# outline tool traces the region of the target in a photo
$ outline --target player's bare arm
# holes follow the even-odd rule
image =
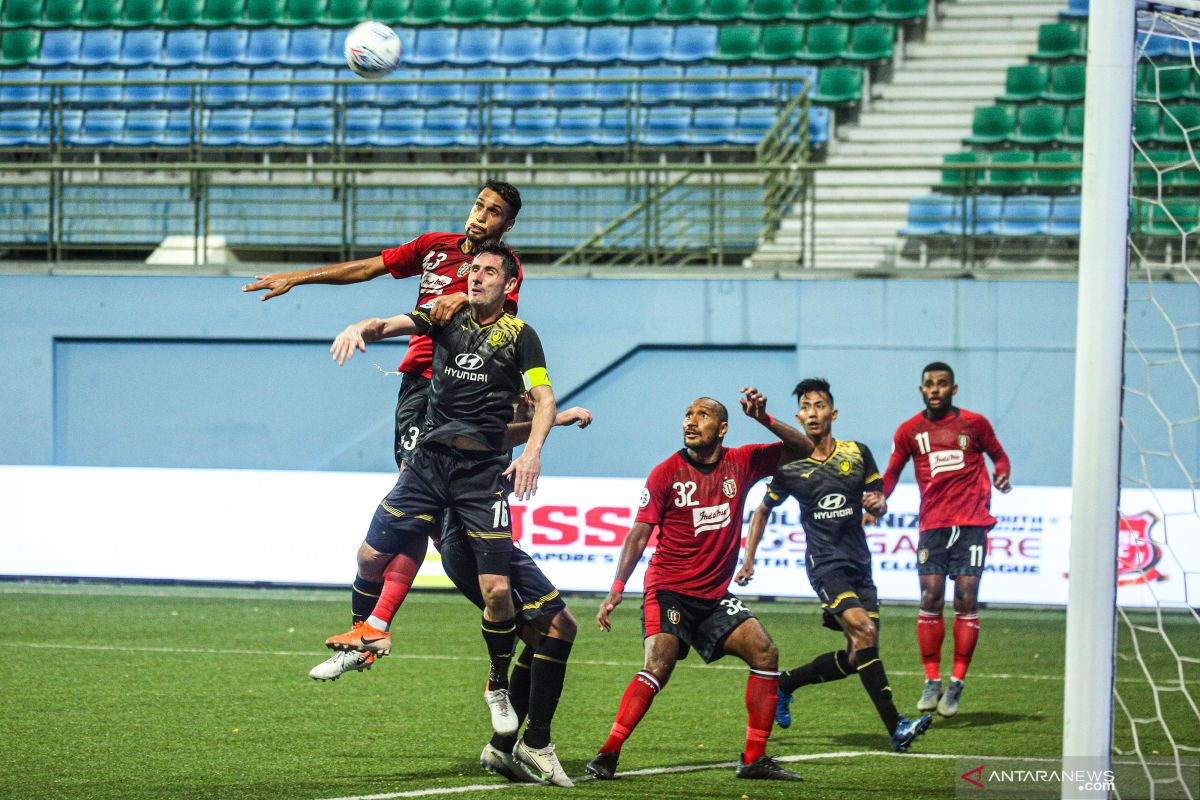
[[[780,459],[780,466],[807,457],[813,452],[814,444],[805,433],[771,416],[767,411],[767,397],[753,387],[742,387],[740,401],[744,413],[766,427],[785,444],[785,449]]]
[[[607,632],[612,630],[610,615],[623,600],[624,584],[632,575],[643,555],[653,528],[647,523],[635,522],[624,540],[612,589],[600,605],[596,620],[601,630]]]
[[[528,441],[521,455],[510,464],[502,475],[512,481],[514,497],[519,500],[527,500],[536,494],[537,482],[540,472],[540,454],[546,438],[554,423],[557,413],[553,391],[547,383],[530,388],[529,394],[534,405],[534,411]]]
[[[337,335],[330,349],[333,359],[341,366],[351,358],[356,350],[366,353],[366,344],[397,336],[408,335],[416,332],[418,326],[409,315],[399,315],[391,318],[368,318],[349,326]]]
[[[576,406],[557,413],[554,422],[554,427],[562,427],[575,425],[581,429],[588,427],[593,420],[592,412],[585,408]],[[532,430],[532,421],[514,421],[508,425],[503,445],[506,450],[526,443]]]
[[[468,297],[465,291],[439,297],[434,303],[430,311],[430,316],[434,324],[438,326],[445,326],[459,312],[468,306]]]
[[[275,273],[263,276],[255,275],[255,282],[242,286],[242,292],[263,291],[267,292],[259,298],[264,301],[286,293],[295,286],[314,283],[342,285],[367,281],[387,272],[382,256],[375,256],[367,259],[345,262],[315,269],[283,273]]]
[[[751,581],[755,572],[754,565],[757,548],[764,534],[767,520],[771,509],[764,501],[753,512],[750,521],[744,560],[734,579],[738,585],[745,586]]]

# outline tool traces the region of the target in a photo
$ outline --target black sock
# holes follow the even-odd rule
[[[482,630],[490,658],[489,690],[508,689],[508,674],[510,662],[515,649],[516,633],[515,616],[504,620],[496,621],[482,620]]]
[[[510,705],[518,720],[518,727],[523,723],[528,713],[531,676],[531,665],[534,648],[526,644],[520,655],[513,664],[509,680]],[[516,733],[505,735],[494,733],[491,742],[492,746],[506,753],[511,753],[518,737]]]
[[[784,692],[790,694],[800,687],[817,683],[840,680],[855,672],[855,668],[850,664],[847,652],[842,650],[822,654],[806,664],[781,673],[779,687]]]
[[[546,747],[551,742],[551,723],[563,690],[568,659],[572,648],[572,642],[543,635],[533,656],[529,702],[529,719],[523,737],[526,744],[534,749]]]
[[[358,622],[365,621],[371,614],[383,588],[383,582],[368,581],[357,575],[352,585],[352,622]]]
[[[899,715],[892,698],[892,692],[877,647],[869,647],[856,652],[857,671],[864,687],[869,695],[889,733],[893,733],[898,725]]]

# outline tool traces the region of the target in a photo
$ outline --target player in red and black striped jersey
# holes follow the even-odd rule
[[[677,662],[693,647],[707,663],[731,652],[751,666],[745,697],[748,714],[746,744],[737,771],[738,778],[800,780],[800,776],[782,769],[765,751],[774,712],[778,682],[778,653],[766,629],[728,588],[740,547],[741,518],[749,487],[784,464],[810,454],[813,443],[801,432],[767,414],[765,397],[752,388],[743,388],[743,412],[767,426],[783,443],[726,448],[722,442],[729,426],[726,408],[713,398],[699,398],[688,407],[683,420],[684,448],[654,468],[642,493],[638,515],[624,543],[613,587],[596,616],[601,630],[611,631],[610,613],[622,602],[624,585],[639,563],[653,528],[658,527],[658,544],[646,572],[643,603],[644,669],[635,676],[624,693],[609,737],[586,769],[600,779],[613,779],[622,745],[648,710],[655,695],[665,686]]]
[[[943,362],[933,362],[923,369],[920,390],[926,409],[898,426],[891,456],[883,481],[884,494],[890,496],[908,460],[912,459],[921,496],[919,516],[918,569],[921,593],[917,632],[926,678],[924,691],[917,707],[923,711],[936,709],[943,717],[957,714],[966,674],[979,636],[978,590],[987,555],[987,534],[996,521],[989,511],[992,485],[1002,492],[1010,492],[1010,462],[989,421],[981,415],[952,405],[957,389],[952,368]],[[943,693],[940,671],[941,651],[945,630],[943,614],[946,575],[955,581],[954,663],[951,680]],[[984,453],[993,461],[994,477],[989,479]]]

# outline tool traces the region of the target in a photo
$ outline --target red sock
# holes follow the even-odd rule
[[[748,720],[746,740],[743,762],[747,764],[754,762],[765,754],[767,740],[773,724],[780,673],[776,670],[761,670],[751,669],[746,688],[745,702],[748,713]]]
[[[608,738],[600,749],[600,753],[619,752],[623,744],[646,713],[661,687],[657,679],[647,671],[640,671],[628,686],[621,700],[616,718]]]
[[[383,589],[372,612],[371,616],[390,624],[396,612],[406,597],[423,562],[427,548],[425,539],[413,537],[413,544],[407,547],[405,552],[397,553],[385,568]]]
[[[961,681],[965,678],[979,635],[979,623],[978,614],[960,614],[956,613],[953,628],[954,650],[954,658],[952,674],[953,678]]]
[[[944,617],[940,614],[931,614],[924,611],[919,611],[917,626],[917,635],[920,652],[927,680],[940,680],[940,660],[945,631]]]

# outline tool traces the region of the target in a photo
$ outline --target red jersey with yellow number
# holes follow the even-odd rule
[[[725,595],[734,572],[741,543],[741,526],[746,496],[751,486],[777,469],[783,447],[781,443],[750,445],[724,450],[715,464],[700,465],[688,457],[686,449],[677,452],[653,469],[643,490],[636,521],[659,527],[657,548],[648,566],[644,586],[645,590],[668,590],[699,598],[718,599]]]
[[[440,296],[467,291],[467,277],[472,256],[464,254],[460,248],[465,235],[450,233],[426,233],[403,245],[382,251],[383,262],[393,277],[399,279],[421,275],[416,308],[426,309]],[[430,378],[433,353],[432,339],[425,336],[411,336],[405,356],[397,369],[404,373],[418,373]],[[523,273],[518,259],[518,285],[507,298],[511,303],[510,313],[515,314]]]
[[[891,456],[883,480],[885,495],[891,494],[908,460],[912,457],[921,499],[918,525],[921,531],[956,526],[993,526],[997,520],[990,514],[991,483],[983,453],[992,459],[996,474],[1010,474],[1009,461],[988,420],[982,415],[963,409],[951,408],[944,418],[933,420],[920,413],[901,424],[895,434]]]

